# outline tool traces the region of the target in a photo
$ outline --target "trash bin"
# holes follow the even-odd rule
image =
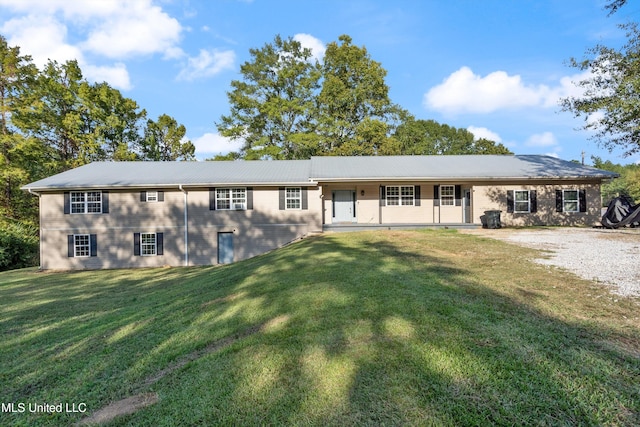
[[[501,228],[501,217],[500,219],[501,211],[499,210],[489,210],[485,212],[486,228],[493,229]]]

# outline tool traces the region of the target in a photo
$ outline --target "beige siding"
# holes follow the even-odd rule
[[[474,184],[473,189],[473,212],[474,222],[480,223],[480,218],[486,210],[501,210],[501,221],[504,226],[546,225],[579,226],[591,226],[599,224],[601,217],[601,199],[599,183],[570,182],[549,182],[533,185],[527,182],[504,185],[498,185],[494,183]],[[508,190],[537,190],[537,213],[507,213],[507,194]],[[571,190],[569,189],[586,190],[587,212],[556,212],[556,190]]]
[[[41,194],[41,269],[85,269],[163,266],[179,266],[185,263],[184,193],[177,189],[164,189],[164,202],[140,202],[140,191],[109,191],[109,214],[64,214],[64,192]],[[189,189],[187,194],[188,212],[189,265],[217,264],[217,232],[234,232],[234,259],[239,260],[263,253],[322,229],[320,191],[317,187],[308,189],[308,210],[279,210],[278,187],[253,188],[253,210],[241,211],[209,211],[209,188]],[[133,234],[138,232],[163,233],[164,254],[155,256],[133,256]],[[67,236],[75,234],[95,234],[97,238],[97,257],[68,257]]]
[[[460,185],[463,198],[465,189],[471,189],[471,223],[481,225],[481,218],[486,210],[501,210],[501,220],[503,225],[510,226],[539,225],[584,225],[589,226],[599,224],[600,218],[600,182],[568,181],[552,181],[531,183],[531,181],[505,183],[485,182],[462,182],[441,183],[425,182],[419,184],[410,182],[395,183],[385,182],[346,184],[333,183],[323,186],[324,214],[325,224],[332,224],[332,191],[337,190],[356,190],[357,224],[459,224],[464,222],[464,206],[439,206],[434,203],[434,185]],[[380,185],[420,185],[420,206],[380,206],[379,197]],[[563,189],[585,189],[587,197],[587,213],[557,213],[555,207],[555,191]],[[537,190],[538,209],[537,213],[519,214],[507,213],[507,190]]]

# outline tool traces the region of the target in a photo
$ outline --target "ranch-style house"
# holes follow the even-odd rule
[[[550,225],[591,226],[599,223],[601,208],[600,186],[603,181],[615,178],[616,174],[547,156],[533,155],[459,155],[443,156],[318,157],[305,160],[198,162],[95,162],[27,185],[22,188],[40,197],[40,259],[42,269],[86,269],[208,265],[233,262],[261,254],[313,233],[342,229],[410,227],[481,226],[486,210],[500,210],[502,226]]]

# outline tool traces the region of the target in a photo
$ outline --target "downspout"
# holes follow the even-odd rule
[[[184,265],[187,266],[189,265],[188,250],[188,199],[187,195],[188,195],[187,191],[184,189],[182,184],[179,184],[179,189],[183,192],[184,198],[184,252],[185,256]]]
[[[41,243],[42,235],[42,222],[40,218],[39,223],[39,269],[42,270],[42,241]],[[29,188],[28,191],[29,193],[38,197],[39,199],[39,213],[41,214],[42,210],[41,205],[41,194]]]

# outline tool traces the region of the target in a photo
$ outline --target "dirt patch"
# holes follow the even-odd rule
[[[131,414],[142,408],[156,403],[159,399],[157,393],[146,393],[126,398],[115,402],[97,411],[89,417],[81,421],[78,425],[91,425],[107,423],[119,416]]]

